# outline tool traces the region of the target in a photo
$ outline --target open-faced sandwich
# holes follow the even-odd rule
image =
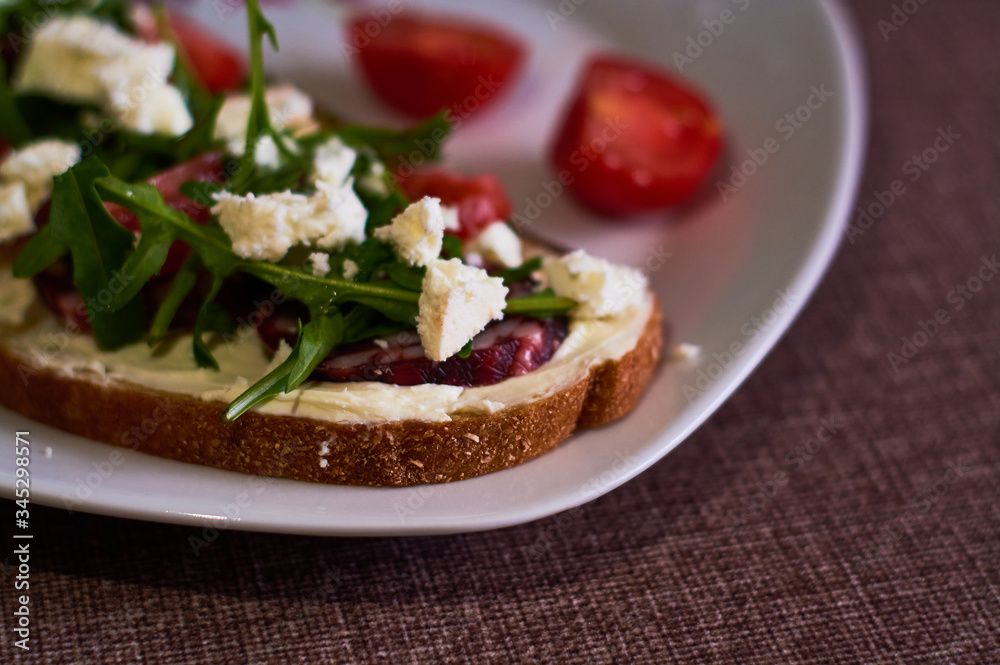
[[[399,157],[418,145],[440,147],[450,128],[442,116],[403,132],[348,124],[314,111],[312,99],[290,85],[265,85],[262,63],[264,39],[274,33],[254,1],[247,2],[251,38],[249,84],[242,92],[212,95],[222,88],[195,68],[190,27],[161,15],[138,15],[120,3],[67,2],[15,53],[3,52],[7,71],[0,71],[0,232],[5,257],[0,276],[0,403],[34,419],[92,439],[177,460],[248,473],[338,484],[397,486],[454,481],[510,467],[544,453],[578,429],[603,425],[633,410],[658,362],[662,341],[660,309],[641,272],[578,251],[561,255],[520,237],[504,219],[511,211],[496,180],[420,172],[405,179],[393,172]],[[34,19],[5,2],[0,17],[10,30]]]

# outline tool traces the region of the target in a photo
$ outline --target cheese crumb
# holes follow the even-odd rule
[[[0,242],[25,235],[34,232],[35,226],[32,213],[29,207],[23,183],[18,182],[0,184]]]
[[[349,177],[357,159],[357,152],[343,143],[338,137],[333,137],[315,149],[314,158],[315,181],[321,180],[336,186],[341,186],[348,182]]]
[[[330,262],[330,258],[328,254],[322,253],[312,253],[309,257],[309,261],[312,267],[312,272],[315,277],[325,277],[331,271]]]
[[[341,250],[350,242],[359,244],[365,240],[368,211],[353,189],[351,180],[345,186],[335,187],[323,181],[316,182],[317,192],[310,200],[315,204],[317,213],[321,219],[320,223],[325,232],[315,243],[321,248]]]
[[[61,101],[98,106],[110,114],[126,128],[139,133],[179,136],[193,127],[193,120],[178,90],[167,82],[174,68],[175,52],[171,45],[163,43],[148,44],[121,31],[115,26],[83,15],[52,18],[44,24],[30,42],[13,80],[13,86],[18,92],[45,95]]]
[[[522,241],[507,224],[501,221],[497,221],[488,226],[471,244],[470,251],[480,256],[488,262],[500,265],[506,268],[519,267],[523,262]]]
[[[613,317],[623,313],[632,306],[641,303],[647,291],[648,283],[646,276],[638,270],[613,264],[603,259],[595,258],[580,249],[570,254],[556,258],[547,258],[543,263],[543,269],[550,285],[557,295],[577,300],[579,304],[571,313],[574,318],[587,319],[597,319]]]
[[[118,58],[101,68],[99,76],[109,99],[103,105],[125,128],[140,134],[162,134],[174,137],[182,135],[192,128],[193,120],[180,89],[166,83],[173,66],[174,53],[171,47],[161,44],[144,46],[149,49],[156,48],[161,49],[155,57],[162,60],[164,64],[145,67],[134,61],[132,56]]]
[[[345,279],[352,280],[359,274],[360,268],[357,263],[349,259],[345,259],[342,268],[342,274]]]
[[[455,206],[443,205],[441,206],[444,219],[444,227],[446,231],[458,232],[461,228],[459,216],[459,209]]]
[[[243,197],[220,191],[215,196],[216,204],[212,209],[223,229],[232,240],[234,252],[245,258],[260,260],[280,261],[292,246],[314,244],[322,249],[341,249],[349,242],[363,242],[368,213],[350,186],[334,187],[319,180],[316,195],[310,196],[287,191],[256,196],[251,193]]]
[[[42,140],[27,145],[9,154],[0,165],[0,241],[21,236],[35,231],[34,216],[46,199],[51,196],[53,177],[63,173],[80,160],[80,147],[75,143],[58,140]]]
[[[501,279],[489,276],[484,270],[465,265],[459,259],[443,260],[438,259],[429,263],[422,285],[422,290],[419,300],[418,332],[426,355],[430,360],[443,361],[457,353],[493,320],[502,318],[508,292]]]
[[[24,186],[24,192],[28,205],[33,215],[45,200],[51,196],[53,177],[61,174],[80,161],[81,149],[76,143],[59,140],[40,140],[27,145],[9,154],[0,165],[0,175],[4,182],[21,182]]]
[[[265,102],[268,109],[272,126],[278,130],[286,129],[297,130],[306,129],[315,123],[312,99],[299,89],[291,85],[270,86],[265,92]],[[215,129],[215,139],[226,142],[228,152],[235,156],[243,155],[245,148],[245,143],[251,107],[251,96],[247,93],[228,95],[218,114]],[[259,165],[277,168],[280,164],[277,148],[271,138],[267,136],[262,138],[256,147],[255,159]]]
[[[442,250],[445,221],[440,199],[430,197],[426,197],[421,200],[411,204],[388,225],[375,230],[375,237],[391,244],[400,258],[414,266],[427,266],[438,258]]]
[[[358,186],[367,193],[374,196],[384,197],[390,195],[390,190],[385,179],[387,172],[385,166],[382,162],[373,159],[370,163],[369,169],[358,178]]]

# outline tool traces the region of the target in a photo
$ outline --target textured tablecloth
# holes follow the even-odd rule
[[[898,30],[891,30],[892,2],[853,1],[869,54],[873,108],[870,155],[858,205],[869,206],[901,178],[907,189],[862,233],[844,244],[828,276],[794,328],[737,394],[680,448],[629,484],[571,514],[501,531],[449,537],[350,540],[227,532],[195,559],[187,542],[194,529],[33,508],[35,540],[31,582],[34,634],[29,655],[13,649],[11,570],[0,588],[4,613],[0,650],[3,663],[501,663],[516,662],[669,663],[1000,663],[1000,282],[995,261],[1000,254],[1000,4],[994,0],[900,0],[900,10],[919,8]],[[905,163],[932,146],[940,129],[954,141],[914,184]],[[809,442],[823,426],[833,433],[826,442]],[[909,360],[903,337],[921,348]],[[947,322],[929,324],[942,309]]]

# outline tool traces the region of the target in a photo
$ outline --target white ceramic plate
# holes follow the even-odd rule
[[[544,184],[552,179],[543,156],[583,55],[593,49],[624,50],[682,72],[710,95],[728,128],[730,157],[725,176],[767,145],[779,147],[762,166],[746,165],[745,183],[723,200],[714,186],[699,204],[674,215],[681,223],[665,223],[664,215],[628,225],[598,222],[563,196],[553,199],[531,231],[620,261],[652,268],[651,279],[674,329],[674,339],[702,347],[698,362],[663,365],[636,412],[612,426],[574,436],[552,452],[516,468],[453,484],[407,489],[352,488],[258,478],[164,460],[91,442],[0,411],[5,440],[0,486],[4,495],[13,496],[13,431],[31,432],[31,495],[34,502],[102,514],[220,528],[349,536],[453,533],[496,528],[537,519],[579,505],[619,486],[662,458],[714,412],[758,364],[792,322],[816,286],[837,248],[860,175],[866,135],[866,86],[861,49],[846,12],[832,0],[760,3],[737,0],[647,2],[643,0],[588,0],[582,3],[504,0],[470,6],[458,0],[439,0],[425,4],[483,14],[523,35],[533,44],[533,56],[524,82],[501,103],[465,125],[448,148],[447,162],[463,170],[497,172],[508,186],[518,212],[532,215],[526,198],[546,205]],[[282,39],[282,52],[268,61],[272,73],[305,86],[324,103],[347,116],[397,124],[400,119],[379,108],[345,63],[336,25],[338,7],[284,4],[268,11]],[[242,13],[212,2],[195,8],[197,15],[237,44],[244,33]]]

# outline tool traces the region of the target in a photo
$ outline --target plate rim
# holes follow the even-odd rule
[[[823,12],[835,46],[836,64],[847,88],[843,148],[836,170],[837,178],[824,221],[801,266],[789,284],[788,290],[809,295],[795,300],[759,338],[738,365],[721,377],[698,400],[700,406],[678,431],[670,434],[668,425],[658,436],[671,438],[643,458],[636,464],[592,493],[566,493],[530,504],[513,513],[501,512],[471,517],[462,522],[440,522],[416,519],[390,527],[383,524],[368,526],[302,522],[284,523],[264,515],[231,519],[223,515],[145,508],[119,499],[113,491],[80,501],[74,510],[100,515],[208,528],[289,534],[350,537],[442,535],[483,531],[518,525],[573,509],[606,494],[644,472],[676,448],[717,411],[760,365],[794,323],[814,294],[842,244],[844,232],[861,185],[868,141],[870,96],[866,56],[855,17],[840,0],[814,0],[815,5]],[[65,506],[57,489],[46,494],[44,481],[32,493],[31,502],[58,508]],[[4,498],[14,498],[13,475],[5,473],[0,493]],[[374,491],[406,491],[414,488],[389,488]],[[216,469],[207,469],[215,473],[242,475]],[[276,483],[300,483],[292,480],[275,479]],[[496,473],[517,472],[515,468]],[[87,442],[97,447],[106,444]]]

